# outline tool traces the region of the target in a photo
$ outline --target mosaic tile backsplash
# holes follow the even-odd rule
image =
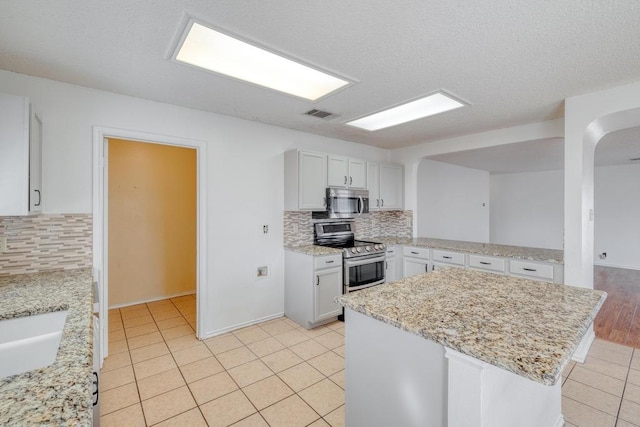
[[[92,267],[92,214],[42,214],[37,216],[19,217],[0,217],[0,236],[7,236],[7,251],[0,253],[0,276],[89,267]]]
[[[412,211],[375,211],[366,216],[355,219],[355,237],[360,239],[377,236],[384,237],[412,238],[412,227],[413,215]],[[285,246],[296,246],[313,244],[313,223],[324,221],[335,221],[333,220],[320,220],[312,219],[311,212],[297,211],[284,211],[284,234],[283,238]],[[297,224],[297,232],[294,228],[294,224]]]

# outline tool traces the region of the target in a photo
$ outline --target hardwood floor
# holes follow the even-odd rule
[[[629,346],[640,348],[640,271],[596,266],[594,270],[594,289],[603,290],[609,294],[601,309],[594,321],[595,337]]]

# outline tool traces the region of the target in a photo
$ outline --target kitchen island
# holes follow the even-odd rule
[[[346,309],[346,422],[351,426],[401,425],[406,426],[562,426],[560,374],[585,334],[606,297],[604,292],[461,269],[444,269],[342,296],[337,299]]]

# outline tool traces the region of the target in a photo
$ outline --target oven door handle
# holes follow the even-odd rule
[[[367,264],[374,263],[387,260],[386,259],[386,254],[385,256],[384,254],[379,256],[377,255],[370,257],[364,258],[359,258],[355,260],[348,260],[350,259],[345,260],[345,268],[348,269],[348,268]]]
[[[363,214],[364,207],[364,203],[363,198],[364,197],[360,196],[359,197],[358,214],[361,215]]]

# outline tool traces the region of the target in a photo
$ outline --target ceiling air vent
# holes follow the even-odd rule
[[[337,115],[329,112],[316,109],[312,109],[304,113],[306,115],[315,117],[326,120],[332,119],[336,117],[337,117]]]

